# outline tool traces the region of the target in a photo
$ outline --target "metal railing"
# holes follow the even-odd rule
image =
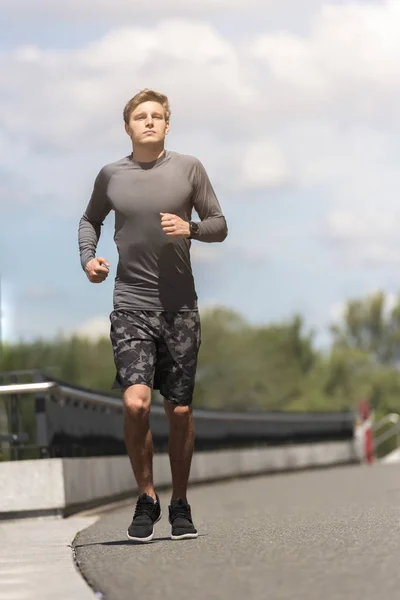
[[[122,404],[121,400],[115,399],[93,392],[89,392],[66,386],[62,386],[55,382],[42,382],[44,383],[14,384],[0,386],[0,396],[14,394],[19,395],[44,392],[50,393],[54,397],[56,397],[61,402],[64,395],[87,403],[106,406],[113,408],[122,408]]]
[[[21,456],[21,450],[38,449],[40,458],[50,456],[48,449],[51,442],[49,438],[49,427],[47,415],[49,401],[61,408],[67,405],[85,410],[89,407],[105,415],[113,412],[122,415],[123,405],[121,400],[98,393],[76,388],[61,384],[55,381],[41,381],[26,383],[16,383],[0,385],[0,399],[5,397],[9,399],[8,415],[12,431],[6,434],[2,433],[0,437],[0,443],[8,443],[10,451],[10,460],[18,460]],[[35,398],[36,443],[30,443],[29,435],[21,430],[20,403],[22,398],[33,394]],[[5,375],[14,380],[27,375],[37,379],[43,378],[43,374],[37,371],[26,370],[10,372]]]
[[[13,382],[0,385],[0,400],[7,398],[7,410],[9,421],[9,429],[0,441],[0,448],[5,439],[9,444],[10,460],[20,460],[26,449],[37,449],[38,453],[34,458],[61,456],[96,456],[100,454],[120,454],[126,452],[123,431],[123,404],[122,399],[54,380],[43,373],[35,371],[0,374],[3,380],[12,378]],[[196,448],[201,450],[240,447],[250,447],[256,445],[311,442],[350,439],[354,436],[355,415],[351,412],[320,413],[238,412],[195,408],[193,412],[196,432]],[[169,429],[163,406],[153,403],[150,418],[155,452],[166,451],[168,443]],[[21,418],[21,407],[28,396],[33,396],[34,405],[35,439],[30,439],[28,445]],[[18,383],[14,380],[28,376],[35,380],[29,383]]]
[[[374,437],[374,447],[376,452],[379,447],[385,442],[394,437],[396,441],[396,449],[400,448],[400,415],[396,413],[390,413],[378,421],[372,424],[372,429]],[[386,426],[391,424],[393,426],[391,427],[379,435],[378,434],[379,430]]]

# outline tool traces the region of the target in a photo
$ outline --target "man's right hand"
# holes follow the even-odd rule
[[[90,282],[95,283],[100,283],[104,281],[107,277],[109,273],[109,264],[106,259],[101,257],[97,257],[90,260],[87,264],[85,268],[85,272]]]

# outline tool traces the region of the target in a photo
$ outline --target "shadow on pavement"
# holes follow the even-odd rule
[[[152,541],[143,543],[144,542],[136,542],[128,540],[120,540],[101,542],[92,543],[84,544],[78,544],[74,545],[75,549],[93,546],[146,546],[151,545],[155,543],[166,541],[171,542],[171,537],[160,537],[158,538],[154,538]],[[176,541],[187,542],[194,541],[196,540],[178,540]],[[199,534],[198,539],[201,537],[206,537],[207,534]]]

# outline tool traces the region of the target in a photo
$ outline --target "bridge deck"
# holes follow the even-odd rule
[[[173,542],[169,539],[168,494],[161,494],[164,517],[157,526],[153,542],[147,545],[132,545],[124,535],[132,515],[133,505],[121,508],[105,515],[77,537],[75,548],[81,568],[96,590],[102,592],[107,600],[132,600],[143,597],[167,600],[246,599],[253,600],[376,600],[381,597],[388,600],[400,597],[398,569],[400,554],[400,466],[377,466],[346,467],[322,471],[312,471],[235,481],[191,489],[189,499],[200,535],[197,540]]]

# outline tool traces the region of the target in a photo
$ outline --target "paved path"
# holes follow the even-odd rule
[[[167,511],[168,495],[161,495],[164,517],[157,526],[154,541],[147,545],[134,545],[125,538],[125,531],[131,519],[133,506],[121,508],[104,516],[78,536],[75,544],[78,561],[84,573],[106,600],[132,600],[148,597],[155,600],[319,600],[397,600],[400,596],[400,465],[380,466],[357,466],[256,478],[191,489],[190,498],[195,522],[201,535],[197,540],[173,542],[169,538]]]

